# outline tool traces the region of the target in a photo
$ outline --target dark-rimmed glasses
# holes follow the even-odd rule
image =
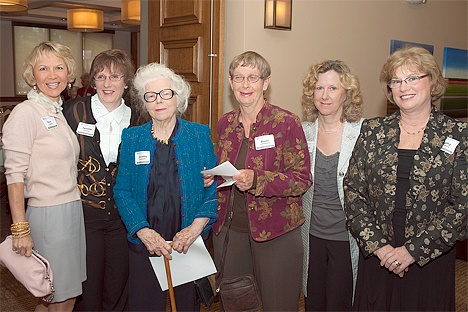
[[[238,75],[234,75],[232,78],[233,81],[237,83],[241,83],[243,82],[245,78],[247,78],[247,81],[251,83],[256,83],[261,77],[257,75],[252,75],[245,77],[246,76]]]
[[[429,76],[429,74],[424,74],[426,75],[415,76],[417,75],[412,76],[414,75],[408,77],[404,79],[393,79],[391,80],[387,83],[388,87],[392,89],[400,87],[403,81],[408,85],[414,85],[418,84],[421,79],[425,77]]]
[[[160,99],[167,100],[172,99],[176,92],[171,89],[164,89],[159,92],[154,92],[150,91],[145,93],[144,96],[144,100],[147,102],[152,102],[156,101],[158,95],[162,98]]]
[[[94,76],[94,80],[97,81],[105,81],[108,77],[110,81],[120,81],[124,76],[125,75],[112,74],[108,76],[101,74]]]

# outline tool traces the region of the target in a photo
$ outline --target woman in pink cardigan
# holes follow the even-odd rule
[[[12,249],[23,256],[30,257],[34,248],[49,261],[54,274],[55,297],[51,303],[40,301],[35,311],[72,311],[76,297],[82,293],[82,283],[86,278],[85,247],[85,237],[83,215],[79,191],[77,187],[77,164],[79,149],[77,138],[69,127],[62,113],[62,101],[60,94],[75,77],[75,62],[69,48],[54,42],[44,42],[35,47],[24,63],[23,77],[32,88],[25,101],[15,106],[3,128],[3,146],[5,153],[5,169],[12,220],[11,230],[13,238]]]

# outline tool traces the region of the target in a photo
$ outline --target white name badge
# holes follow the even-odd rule
[[[256,150],[261,150],[270,148],[275,147],[275,142],[273,133],[269,135],[265,135],[258,137],[255,138],[255,146]]]
[[[53,129],[58,127],[58,126],[54,117],[50,116],[43,116],[45,117],[41,117],[41,119],[45,126],[48,130]]]
[[[460,142],[452,138],[446,138],[446,139],[442,148],[441,149],[441,150],[450,154],[454,154],[453,153]]]
[[[138,151],[136,152],[135,153],[135,163],[136,165],[145,164],[149,164],[150,162],[150,152],[148,151]]]
[[[96,126],[95,124],[89,124],[81,122],[80,122],[77,128],[76,132],[79,134],[91,137],[93,137],[95,132]]]

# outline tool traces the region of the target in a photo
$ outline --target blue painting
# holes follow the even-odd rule
[[[434,48],[434,46],[426,44],[417,43],[404,41],[396,40],[391,40],[390,49],[390,54],[391,54],[397,50],[405,45],[419,46],[427,50],[432,54],[433,54]]]
[[[445,114],[455,118],[466,119],[468,116],[468,50],[459,49],[444,47],[443,75],[447,80],[448,84],[446,92],[441,100],[441,110]]]

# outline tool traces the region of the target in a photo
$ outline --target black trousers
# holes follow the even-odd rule
[[[85,214],[86,247],[87,279],[83,284],[83,294],[77,298],[74,311],[123,311],[127,309],[128,289],[128,275],[129,267],[128,248],[126,236],[126,229],[120,219],[112,220],[86,220]]]
[[[129,293],[129,311],[166,311],[166,307],[167,291],[162,291],[156,276],[149,260],[147,256],[140,255],[130,250],[129,252],[130,258]],[[195,285],[192,281],[185,284],[174,287],[174,291],[177,311],[200,311],[200,305],[197,301]]]
[[[309,234],[309,248],[310,252],[309,261],[307,287],[307,296],[305,300],[305,305],[306,311],[350,311],[352,307],[353,281],[349,241],[334,241],[322,239]]]

